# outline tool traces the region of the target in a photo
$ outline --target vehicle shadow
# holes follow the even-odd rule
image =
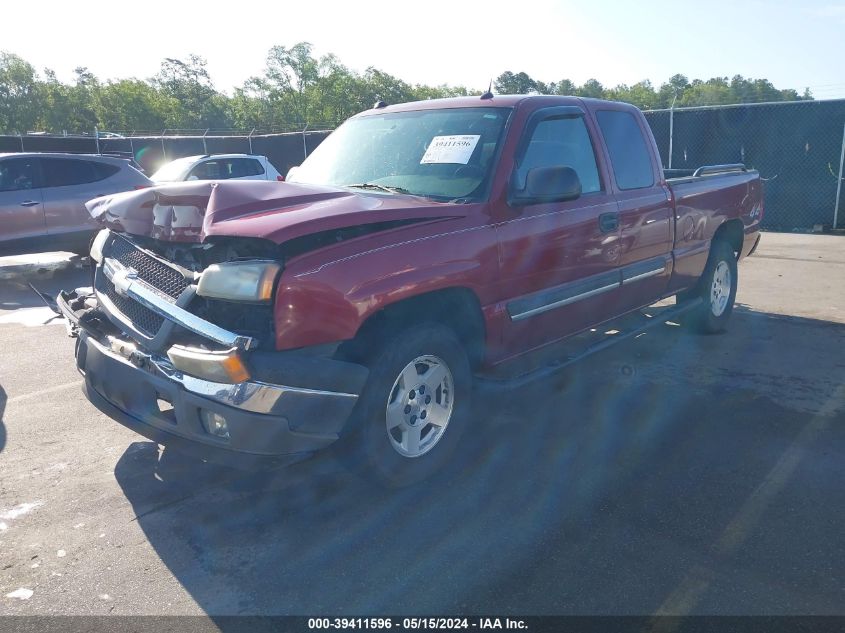
[[[713,550],[727,524],[744,508],[807,422],[809,406],[821,407],[836,358],[812,350],[844,348],[845,324],[765,314],[738,305],[729,334],[699,338],[674,325],[663,325],[561,371],[517,386],[487,385],[476,389],[472,424],[450,469],[416,487],[390,491],[376,488],[323,455],[269,475],[249,475],[199,462],[139,441],[131,445],[116,464],[115,475],[153,549],[202,610],[211,615],[330,614],[640,614],[653,612],[682,584],[688,565],[705,562],[714,578],[734,564],[747,565],[746,584],[716,597],[715,612],[780,612],[802,584],[813,587],[812,612],[829,613],[839,601],[840,579],[831,578],[829,591],[817,578],[777,579],[777,573],[845,568],[835,527],[816,498],[832,491],[845,468],[836,459],[822,462],[839,472],[797,470],[785,484],[786,502],[802,510],[779,515],[778,531],[761,531],[757,522],[744,523],[745,534],[729,558]],[[833,454],[841,454],[845,440],[839,423],[826,439]],[[778,397],[788,383],[795,389],[817,388],[792,400]],[[832,543],[809,554],[803,542]],[[765,385],[777,371],[784,384]],[[829,409],[842,419],[845,402]]]
[[[59,291],[91,285],[91,273],[88,260],[77,256],[73,256],[57,265],[40,265],[37,260],[31,265],[13,267],[13,273],[5,272],[0,263],[0,312],[39,307],[46,307],[45,302],[31,289],[30,284],[51,298],[55,298]]]

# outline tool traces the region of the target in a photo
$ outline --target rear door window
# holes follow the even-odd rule
[[[600,110],[595,115],[605,140],[618,187],[623,190],[651,187],[654,183],[654,176],[650,152],[640,127],[635,117],[630,112],[606,110]]]
[[[601,187],[594,150],[583,117],[570,117],[549,118],[540,121],[534,129],[530,140],[518,165],[516,186],[520,189],[524,188],[528,171],[535,167],[568,166],[575,170],[581,182],[583,194],[600,191]]]
[[[116,174],[120,171],[120,167],[110,164],[95,162],[91,161],[97,180],[103,180]]]
[[[33,189],[41,186],[38,167],[38,159],[34,158],[13,158],[0,161],[0,191],[17,191]]]
[[[99,181],[115,173],[119,168],[112,170],[112,166],[85,160],[77,159],[53,158],[41,158],[44,173],[45,187],[71,186]]]
[[[228,169],[221,161],[215,160],[210,160],[200,163],[191,169],[186,180],[211,180],[224,179],[228,178]]]
[[[245,158],[234,158],[228,160],[229,178],[237,178],[261,175],[266,172],[258,160]]]
[[[265,170],[259,161],[255,159],[243,158],[229,158],[227,159],[217,159],[205,161],[195,166],[191,171],[187,179],[212,180],[239,178],[264,174]]]

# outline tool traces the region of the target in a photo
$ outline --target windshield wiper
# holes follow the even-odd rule
[[[414,195],[409,190],[399,187],[387,186],[374,183],[370,183],[364,182],[365,183],[349,184],[343,186],[354,188],[377,190],[393,193]]]

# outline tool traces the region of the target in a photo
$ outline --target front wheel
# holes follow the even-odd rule
[[[691,295],[700,297],[703,304],[692,313],[692,324],[695,329],[703,333],[718,333],[724,331],[733,309],[737,290],[737,263],[736,256],[731,246],[723,241],[718,241],[713,244],[708,261],[697,288]]]
[[[370,354],[368,361],[370,376],[350,421],[351,433],[347,447],[358,464],[381,483],[391,487],[407,486],[422,480],[445,468],[468,423],[472,385],[472,376],[467,356],[460,342],[450,328],[434,323],[424,323],[410,326],[390,336]]]

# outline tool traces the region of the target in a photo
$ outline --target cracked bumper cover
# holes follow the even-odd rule
[[[97,320],[95,309],[80,309],[80,302],[74,294],[61,293],[56,301],[78,339],[76,350],[77,367],[85,379],[84,390],[89,400],[108,416],[153,441],[213,462],[246,468],[289,463],[325,447],[337,440],[355,404],[367,377],[367,369],[355,364],[293,352],[264,352],[258,360],[263,365],[272,365],[273,383],[254,380],[236,384],[215,383],[187,375],[175,369],[167,358],[150,353],[111,328],[106,319]],[[200,415],[202,409],[223,416],[227,421],[229,438],[220,438],[205,432]]]

